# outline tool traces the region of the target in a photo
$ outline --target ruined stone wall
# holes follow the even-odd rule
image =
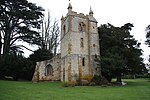
[[[38,81],[59,81],[60,79],[60,68],[61,68],[60,64],[61,66],[60,61],[60,54],[54,57],[50,60],[43,61],[39,62],[36,63],[36,66],[34,74],[32,81],[35,81],[33,82]],[[48,75],[46,75],[46,68],[49,64],[52,68],[52,74]]]

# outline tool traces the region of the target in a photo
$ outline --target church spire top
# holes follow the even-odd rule
[[[90,10],[89,15],[93,16],[94,13],[93,12],[91,7],[90,5]]]
[[[72,11],[72,6],[70,2],[70,0],[69,0],[68,11],[68,13],[71,13]]]

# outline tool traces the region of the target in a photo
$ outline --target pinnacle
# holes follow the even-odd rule
[[[72,9],[72,6],[70,2],[68,8],[68,9]]]
[[[90,10],[89,15],[93,15],[94,14],[90,5]]]

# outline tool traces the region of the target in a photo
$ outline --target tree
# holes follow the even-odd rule
[[[0,78],[5,78],[3,77],[8,76],[13,77],[14,80],[22,79],[27,80],[31,80],[34,72],[35,66],[33,66],[33,63],[26,58],[21,55],[17,55],[12,53],[9,53],[9,54],[1,56],[0,59]]]
[[[149,24],[146,28],[146,39],[148,40],[145,41],[149,48],[150,46],[150,26]]]
[[[103,25],[99,28],[100,38],[101,42],[100,40],[101,48],[101,59],[102,75],[105,76],[110,82],[113,75],[114,76],[115,73],[115,77],[116,75],[118,80],[120,77],[121,72],[122,74],[123,67],[121,67],[125,65],[125,60],[123,60],[123,58],[122,51],[123,53],[121,46],[122,46],[121,42],[122,44],[122,38],[119,33],[121,32],[121,29],[118,27],[114,27],[113,25],[109,24],[107,25]],[[108,73],[110,74],[107,74]]]
[[[48,14],[47,18],[45,18],[47,17],[43,18],[42,22],[43,20],[41,27],[42,27],[41,32],[42,41],[40,42],[42,42],[41,45],[42,49],[46,49],[50,51],[55,55],[56,55],[57,48],[59,44],[59,38],[60,32],[58,24],[58,21],[55,19],[52,23],[50,13],[48,10]]]
[[[149,24],[146,28],[146,42],[145,40],[146,46],[147,44],[149,48],[150,46],[150,26]],[[148,60],[150,63],[150,54]]]
[[[21,41],[26,42],[30,44],[36,44],[40,45],[40,43],[41,39],[39,33],[36,31],[35,30],[39,28],[40,28],[41,19],[43,16],[42,10],[43,11],[45,10],[41,7],[36,6],[35,4],[31,3],[26,0],[0,0],[0,37],[0,49],[1,53],[3,50],[3,55],[7,54],[10,52],[11,48],[15,48],[18,49],[21,47],[26,47],[22,45],[18,46],[16,45],[16,41]]]
[[[123,30],[125,31],[123,32],[126,32],[128,36],[128,38],[125,38],[125,45],[126,45],[124,53],[125,59],[127,59],[126,65],[127,67],[128,72],[131,72],[129,73],[134,75],[136,74],[140,74],[144,71],[146,70],[145,65],[143,62],[143,58],[140,56],[144,55],[142,53],[142,49],[140,47],[141,43],[136,40],[135,39],[131,34],[130,36],[130,30],[132,30],[133,25],[129,23],[126,24],[120,28]]]
[[[29,56],[29,60],[30,60],[34,63],[41,61],[48,60],[52,58],[53,56],[53,55],[49,50],[43,49],[39,49],[35,51],[34,52],[34,53]]]
[[[130,35],[130,30],[132,29],[133,25],[129,23],[128,23],[123,26],[119,27],[114,27],[113,25],[109,24],[105,24],[100,26],[98,29],[100,37],[100,48],[101,48],[100,52],[101,56],[100,55],[101,59],[99,62],[101,64],[102,70],[102,75],[106,77],[110,82],[113,75],[117,77],[117,82],[121,82],[121,78],[122,74],[128,73],[130,72],[135,74],[137,72],[141,72],[142,68],[144,68],[143,60],[140,56],[142,55],[142,50],[138,47],[140,47],[140,43],[138,43],[138,41],[134,39],[132,35]]]

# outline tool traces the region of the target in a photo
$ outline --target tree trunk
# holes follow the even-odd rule
[[[4,39],[3,51],[3,55],[5,55],[9,53],[10,49],[10,37],[11,31],[8,29],[5,34]]]
[[[54,50],[54,56],[55,56],[57,51],[57,47],[55,45]]]
[[[57,38],[54,43],[54,57],[56,55],[57,49]]]
[[[0,33],[0,57],[2,53],[2,50],[1,52],[2,49],[2,38]]]
[[[122,82],[121,73],[119,70],[117,73],[117,78],[116,82],[120,82],[121,83]]]
[[[116,82],[122,82],[121,77],[122,76],[117,76],[117,78]]]
[[[4,55],[8,54],[9,52],[9,47],[8,43],[4,43],[3,54]]]

